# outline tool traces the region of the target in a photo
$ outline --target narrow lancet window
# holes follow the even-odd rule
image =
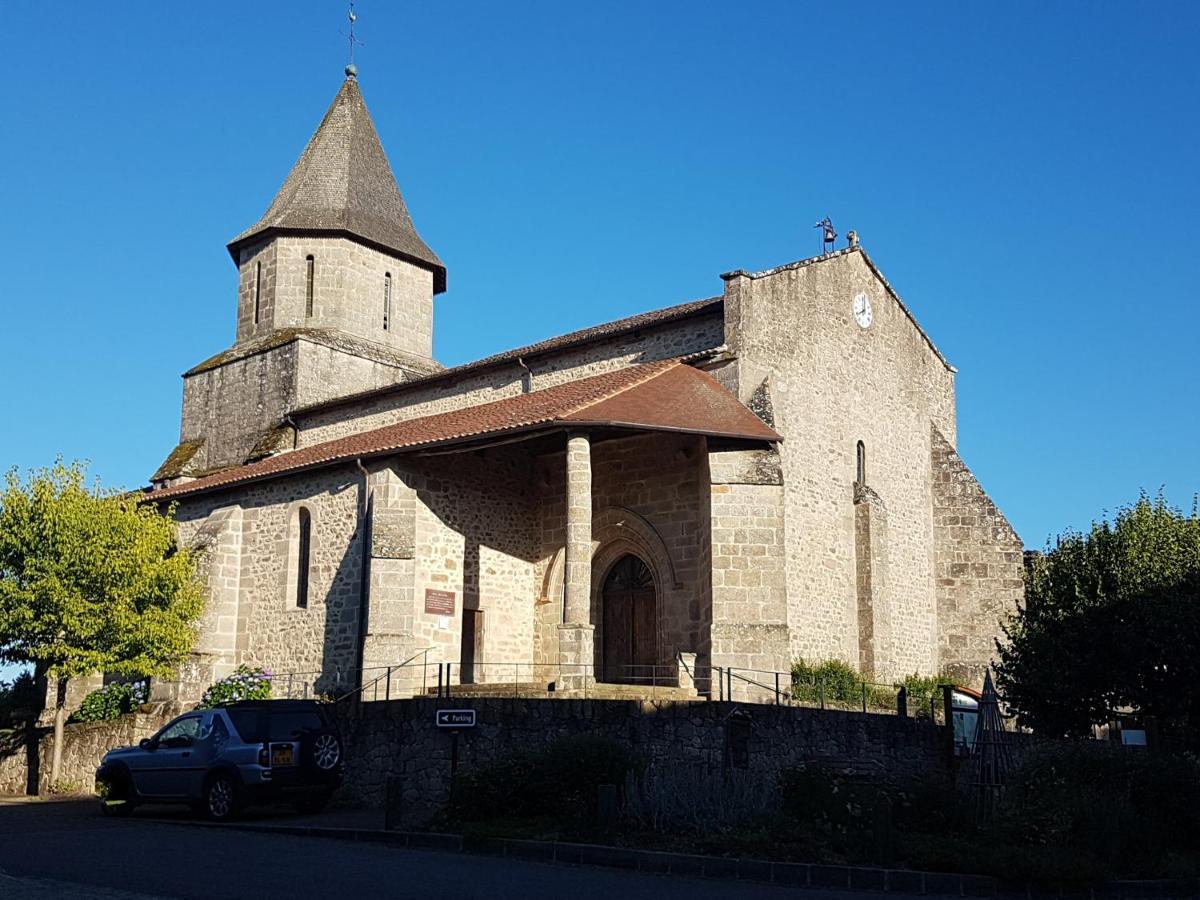
[[[297,576],[296,603],[297,608],[308,608],[308,602],[311,539],[311,517],[309,511],[303,507],[299,509],[298,520]]]
[[[866,459],[865,446],[862,441],[858,441],[856,449],[856,481],[858,484],[865,485],[865,475]]]
[[[257,325],[260,321],[261,266],[261,260],[256,265],[254,292],[254,324]]]
[[[315,263],[313,255],[307,255],[306,260],[305,301],[306,317],[310,317],[313,315],[314,297],[314,267]]]
[[[390,273],[385,273],[384,284],[383,328],[386,332],[390,329],[391,307],[391,292],[392,278]]]

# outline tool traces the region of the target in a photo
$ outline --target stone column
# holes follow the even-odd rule
[[[904,674],[895,669],[891,651],[891,627],[887,580],[887,510],[881,498],[865,484],[854,483],[856,585],[858,621],[859,668],[861,672],[878,680]]]
[[[566,548],[564,604],[564,622],[559,628],[559,654],[560,670],[558,682],[566,690],[581,689],[586,683],[594,681],[594,627],[591,621],[592,494],[592,477],[589,437],[582,433],[571,433],[568,438],[566,456]]]
[[[417,493],[393,466],[385,466],[369,473],[370,517],[365,538],[369,541],[369,557],[367,617],[362,654],[362,684],[384,675],[384,682],[372,689],[371,697],[394,698],[415,695],[430,675],[415,664],[425,662],[419,659],[387,676],[387,667],[404,663],[421,648],[413,631],[416,608],[415,575]]]

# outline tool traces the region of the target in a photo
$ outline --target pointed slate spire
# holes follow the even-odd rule
[[[340,234],[350,236],[397,255],[434,273],[434,293],[445,291],[446,269],[438,257],[422,240],[415,229],[362,96],[355,76],[348,71],[348,76],[292,171],[262,218],[227,246],[236,263],[240,249],[253,239],[280,233]]]

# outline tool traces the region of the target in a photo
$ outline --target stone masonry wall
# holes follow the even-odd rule
[[[779,767],[805,760],[825,759],[883,764],[891,774],[927,777],[948,771],[943,731],[927,721],[889,716],[758,705],[746,707],[714,702],[689,703],[586,700],[459,699],[452,706],[477,710],[478,726],[458,735],[459,771],[484,764],[512,752],[545,747],[560,737],[583,733],[608,737],[621,742],[647,759],[651,766],[698,766],[718,777],[727,762],[773,777]],[[347,746],[347,770],[342,799],[376,808],[384,804],[387,775],[401,776],[405,824],[418,825],[438,811],[448,797],[452,736],[433,724],[438,701],[428,699],[370,703],[342,710],[340,724]]]
[[[474,673],[477,681],[512,680],[515,671],[505,663],[532,663],[534,605],[538,594],[537,572],[536,514],[531,501],[531,465],[520,449],[498,448],[477,453],[424,458],[415,464],[406,464],[405,481],[416,490],[418,501],[416,516],[417,551],[415,566],[414,650],[434,646],[429,658],[457,663],[462,652],[462,609],[482,611],[482,652]],[[425,589],[454,591],[455,615],[444,617],[424,612]]]
[[[428,385],[417,384],[402,390],[303,415],[297,419],[301,424],[300,446],[307,446],[414,418],[518,395],[525,391],[525,370],[515,362],[504,366],[465,373],[455,379],[440,379]],[[719,346],[723,339],[722,316],[718,314],[694,317],[557,353],[543,355],[526,360],[532,371],[532,390],[536,390],[649,361],[679,356]]]
[[[64,727],[64,747],[59,787],[66,792],[92,792],[96,768],[104,754],[112,748],[136,745],[140,739],[152,736],[169,720],[169,716],[151,712],[141,712],[123,716],[110,722],[72,724]],[[29,780],[28,756],[24,733],[0,742],[0,796],[26,794]],[[38,778],[38,794],[44,795],[50,792],[51,784],[50,776],[54,742],[52,730],[38,729],[34,739],[37,743],[36,766]]]
[[[939,631],[939,658],[941,668],[966,684],[981,684],[986,667],[995,654],[994,641],[1001,635],[1000,622],[1016,609],[1024,590],[1023,543],[949,443],[935,430],[933,434],[932,474],[934,490],[934,523]]]
[[[912,671],[931,672],[938,666],[937,613],[933,583],[932,487],[929,472],[931,421],[950,436],[954,426],[954,375],[858,250],[753,276],[733,275],[726,281],[726,342],[737,355],[737,394],[746,403],[758,393],[768,393],[778,430],[785,439],[780,448],[787,519],[787,574],[793,654],[813,660],[836,657],[855,664],[859,662],[854,496],[856,442],[865,442],[868,483],[888,510],[887,572],[891,642],[875,659],[877,677],[901,676]],[[860,328],[853,315],[853,299],[862,292],[869,296],[875,317],[869,328]]]
[[[203,439],[204,443],[191,464],[199,470],[242,463],[253,446],[267,430],[277,425],[284,414],[296,404],[299,367],[300,342],[294,341],[262,352],[231,361],[223,365],[184,377],[180,439],[186,441]]]
[[[244,486],[232,497],[227,491],[182,502],[177,513],[183,542],[202,541],[211,515],[234,500],[241,510],[240,567],[238,572],[236,662],[262,665],[280,673],[313,673],[311,680],[319,691],[346,687],[357,661],[363,554],[361,528],[362,477],[352,466],[342,466]],[[302,505],[311,515],[308,608],[298,608],[295,593],[298,559],[298,515]],[[230,574],[222,569],[209,575],[208,624],[213,616],[229,616],[229,589],[212,577]]]
[[[432,359],[433,273],[348,239],[339,237],[281,236],[243,250],[239,267],[238,342],[243,343],[285,328],[305,327],[338,329],[425,358]],[[307,256],[313,256],[312,315],[307,314]],[[385,276],[391,275],[391,308],[387,329],[384,325]],[[256,283],[259,291],[259,315],[257,324],[254,319]]]
[[[739,669],[756,682],[774,684],[765,674],[790,670],[789,616],[785,578],[785,521],[779,457],[775,450],[721,450],[711,441],[708,456],[709,481],[711,576],[711,665]],[[734,680],[734,699],[751,699],[760,690],[743,680]],[[700,657],[701,670],[710,660]]]

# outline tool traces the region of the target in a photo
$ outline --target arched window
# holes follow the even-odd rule
[[[315,261],[313,255],[307,255],[306,260],[305,299],[306,307],[306,317],[311,317],[313,314],[314,292],[314,269]]]
[[[384,284],[383,329],[388,332],[390,326],[391,306],[391,294],[392,278],[390,273],[385,273]]]
[[[296,607],[301,608],[308,608],[308,602],[310,557],[311,541],[311,517],[307,508],[301,507],[298,514],[298,539],[297,556]]]
[[[261,260],[256,263],[256,269],[254,291],[254,324],[258,324],[260,320],[260,303],[261,281]]]
[[[862,441],[858,441],[856,449],[856,482],[865,486],[866,462],[866,455],[865,446]]]

